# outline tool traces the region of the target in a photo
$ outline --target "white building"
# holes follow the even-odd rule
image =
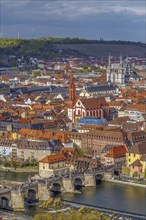
[[[120,58],[120,63],[117,63],[111,64],[111,58],[109,55],[109,58],[107,72],[106,77],[107,75],[107,82],[109,82],[119,84],[123,84],[128,82],[130,77],[131,73],[133,73],[133,68],[132,66],[127,60],[125,61],[122,60],[122,55]]]

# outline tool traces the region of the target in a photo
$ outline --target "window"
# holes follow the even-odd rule
[[[129,155],[130,157],[130,152]]]
[[[135,158],[135,153],[133,155]]]
[[[43,169],[45,169],[45,166],[43,166]]]
[[[129,163],[131,160],[132,159],[129,159]]]

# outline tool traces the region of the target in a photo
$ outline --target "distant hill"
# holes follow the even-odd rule
[[[146,53],[146,49],[140,45],[124,44],[118,44],[116,43],[112,44],[108,43],[98,44],[100,43],[92,44],[88,44],[84,43],[86,44],[55,44],[55,47],[59,49],[69,50],[76,51],[80,54],[84,55],[88,55],[98,57],[105,57],[109,55],[109,51],[112,56],[120,56],[121,52],[123,55],[124,56],[144,56]]]
[[[90,40],[74,38],[57,38],[47,37],[49,38],[35,39],[14,39],[0,38],[0,49],[1,59],[5,58],[11,55],[15,55],[16,57],[25,56],[34,56],[40,58],[44,58],[65,57],[72,56],[81,57],[88,56],[103,57],[108,56],[109,52],[113,56],[119,56],[122,52],[123,56],[129,55],[127,56],[142,56],[146,55],[146,44],[140,42],[120,41],[112,41],[94,40]]]

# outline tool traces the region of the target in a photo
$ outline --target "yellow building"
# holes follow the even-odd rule
[[[139,175],[144,174],[144,173],[146,169],[146,142],[142,142],[140,143],[136,143],[134,147],[130,149],[128,153],[126,153],[126,159],[127,167],[131,168],[130,169],[130,175],[133,176],[133,175],[136,171]]]

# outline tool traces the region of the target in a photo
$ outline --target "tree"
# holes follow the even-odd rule
[[[123,173],[129,176],[130,174],[130,168],[129,168],[125,166],[123,167],[122,168],[122,173]]]
[[[54,199],[53,204],[55,206],[60,204],[61,203],[61,199],[62,198],[58,197]]]
[[[76,145],[75,146],[76,151],[77,149],[78,154],[80,157],[84,156],[84,153],[82,149]]]
[[[62,220],[66,219],[71,220],[88,220],[86,219],[93,220],[110,220],[110,219],[106,214],[102,214],[98,211],[86,208],[82,208],[78,210],[73,210],[68,213],[65,213],[61,212],[53,214],[49,213],[44,213],[40,214],[42,213],[35,215],[35,216],[33,220]]]
[[[136,178],[139,176],[138,172],[135,171],[133,175],[133,177],[137,177]]]
[[[34,70],[33,73],[35,77],[40,76],[41,76],[41,74],[40,70]]]

